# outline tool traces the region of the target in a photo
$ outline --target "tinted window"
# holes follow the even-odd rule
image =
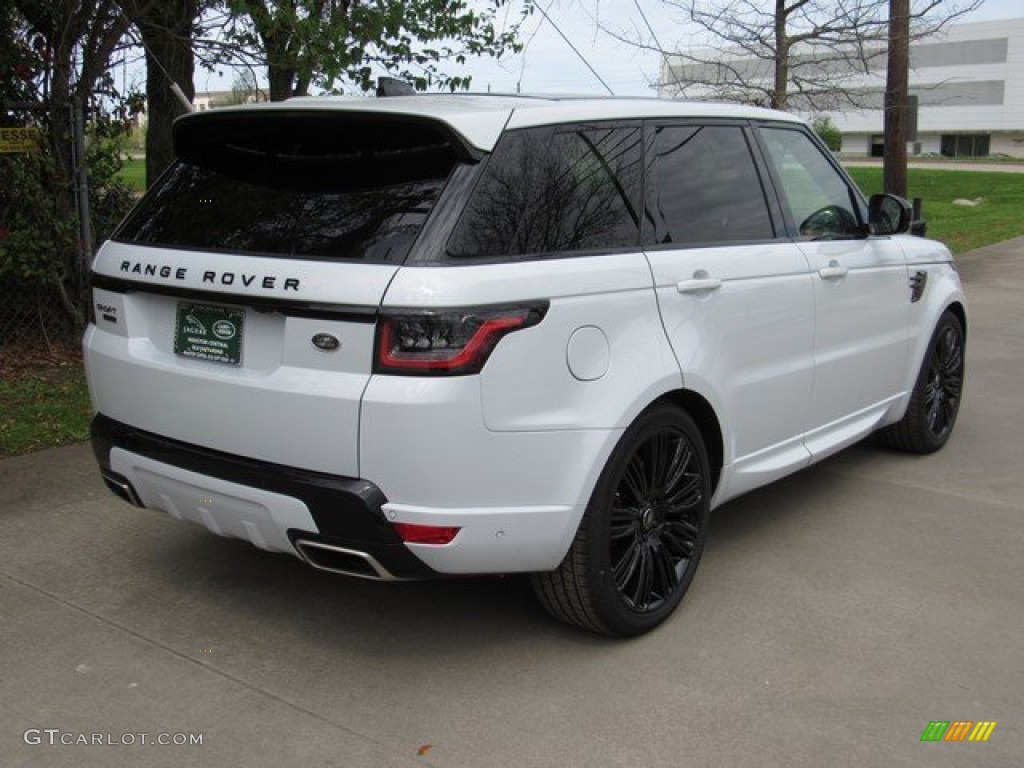
[[[660,126],[654,128],[649,156],[648,188],[645,220],[645,242],[666,243],[710,243],[723,241],[771,239],[774,233],[766,201],[750,150],[741,128],[734,126]]]
[[[642,152],[640,128],[610,127],[606,128],[534,129],[507,132],[499,141],[449,243],[448,252],[453,258],[491,258],[608,249],[638,245],[639,220],[637,216]]]
[[[404,260],[456,161],[453,151],[438,133],[425,126],[359,124],[351,125],[314,118],[303,120],[244,121],[236,120],[212,122],[206,129],[175,137],[180,159],[145,198],[114,238],[137,243],[217,251],[381,262]]]
[[[761,131],[768,155],[781,185],[783,200],[801,235],[811,237],[850,236],[857,235],[860,229],[855,200],[846,182],[813,141],[801,131],[769,128]]]

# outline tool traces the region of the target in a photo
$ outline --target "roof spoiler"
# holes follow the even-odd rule
[[[179,116],[173,123],[173,138],[175,154],[178,158],[224,157],[224,147],[230,143],[238,155],[247,153],[254,157],[261,154],[275,155],[299,138],[335,142],[343,139],[338,130],[346,126],[353,129],[360,126],[372,132],[374,124],[401,132],[403,125],[411,140],[433,144],[432,133],[438,140],[445,141],[463,161],[478,162],[484,154],[443,120],[411,114],[366,111],[318,109],[259,109],[254,107],[249,109],[204,111]]]

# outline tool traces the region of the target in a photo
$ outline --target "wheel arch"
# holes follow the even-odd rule
[[[693,390],[677,389],[666,393],[657,399],[651,406],[664,402],[669,402],[686,411],[696,424],[704,441],[712,474],[711,478],[712,494],[718,488],[724,461],[724,444],[721,425],[714,408],[703,396]]]
[[[962,302],[958,301],[955,301],[947,306],[944,311],[952,312],[960,324],[966,341],[968,328],[967,321],[966,310]]]

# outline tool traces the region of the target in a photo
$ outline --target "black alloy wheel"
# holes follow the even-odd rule
[[[941,327],[933,343],[924,395],[928,429],[936,440],[945,440],[951,431],[955,422],[962,392],[964,365],[964,353],[962,333],[952,324],[946,324]]]
[[[905,451],[922,454],[932,453],[945,445],[953,431],[963,394],[965,367],[965,337],[962,324],[956,315],[949,311],[942,315],[931,338],[903,420],[881,430],[878,434],[886,445]]]
[[[704,523],[700,512],[704,502],[704,477],[693,445],[685,433],[676,426],[665,426],[651,436],[635,450],[620,477],[611,506],[609,537],[609,558],[616,587],[625,604],[633,611],[644,613],[656,610],[672,597],[691,563]]]
[[[621,438],[600,477],[570,550],[557,571],[533,575],[533,586],[543,605],[559,619],[600,633],[621,636],[639,635],[657,626],[673,612],[692,581],[700,560],[707,531],[711,491],[709,463],[702,435],[690,417],[680,409],[668,404],[657,404],[640,416]]]

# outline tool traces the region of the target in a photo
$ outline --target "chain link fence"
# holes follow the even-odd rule
[[[37,355],[41,353],[54,354],[57,350],[77,346],[80,332],[65,307],[57,290],[50,287],[5,280],[0,285],[0,346],[10,351],[23,349]]]
[[[68,136],[61,135],[56,145],[42,127],[28,125],[33,121],[23,117],[15,121],[29,127],[6,129],[6,136],[26,137],[24,147],[0,136],[0,353],[8,366],[24,357],[45,363],[47,358],[63,358],[79,346],[83,327],[73,319],[86,311],[87,275],[82,244],[105,238],[130,207],[135,193],[118,178],[123,149],[118,137],[111,138],[95,127],[87,144],[81,109],[76,111],[75,146],[67,147]],[[5,117],[0,110],[0,126]]]

